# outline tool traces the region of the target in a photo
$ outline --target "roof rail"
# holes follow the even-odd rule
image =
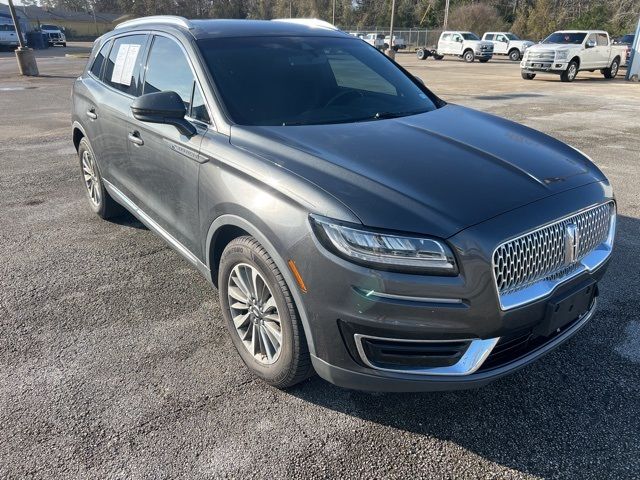
[[[314,28],[324,28],[338,31],[339,29],[334,25],[328,22],[319,19],[313,18],[280,18],[276,19],[272,19],[272,21],[291,23],[297,24],[304,25]]]
[[[152,24],[165,24],[178,26],[187,29],[191,29],[192,25],[188,19],[179,16],[161,15],[149,16],[137,18],[120,23],[116,25],[115,29],[138,26]]]

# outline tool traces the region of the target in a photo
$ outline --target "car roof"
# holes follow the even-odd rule
[[[235,19],[200,19],[188,20],[182,17],[160,16],[138,18],[116,26],[116,31],[121,30],[175,29],[188,33],[197,39],[228,37],[273,36],[319,36],[353,38],[352,36],[335,28],[324,22],[311,19],[253,20]]]
[[[602,33],[607,34],[607,32],[603,30],[593,30],[584,29],[580,30],[560,30],[553,33]]]

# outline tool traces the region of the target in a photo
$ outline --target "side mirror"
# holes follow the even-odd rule
[[[189,137],[194,136],[197,132],[196,128],[189,122],[185,119],[186,111],[184,104],[180,96],[176,93],[172,91],[162,91],[143,95],[135,99],[131,105],[131,109],[134,117],[138,120],[145,122],[172,125],[176,127],[181,134]]]
[[[596,45],[596,41],[594,40],[588,40],[586,43],[585,47],[588,48],[594,48]]]
[[[463,39],[459,37],[457,37],[456,40],[457,42],[462,43],[463,41]]]

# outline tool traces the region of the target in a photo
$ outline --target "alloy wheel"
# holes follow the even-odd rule
[[[569,66],[568,77],[572,81],[575,77],[577,73],[577,68],[575,64],[573,64]]]
[[[85,150],[82,155],[82,169],[85,186],[89,194],[90,200],[95,206],[99,206],[101,201],[101,194],[97,170],[93,157],[89,152]]]
[[[266,365],[272,364],[278,360],[282,349],[282,325],[275,298],[265,280],[255,267],[241,262],[232,269],[228,282],[228,299],[231,316],[236,330],[244,346],[259,363]]]
[[[611,77],[613,78],[617,75],[619,66],[618,67],[618,63],[615,61],[614,61],[611,66]]]

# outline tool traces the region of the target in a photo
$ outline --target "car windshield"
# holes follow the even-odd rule
[[[520,40],[520,38],[516,35],[512,33],[506,33],[505,36],[506,37],[510,40]]]
[[[48,30],[59,30],[59,27],[55,25],[46,24],[42,24],[41,27],[41,29]]]
[[[198,40],[198,44],[226,109],[234,122],[244,125],[282,126],[345,123],[398,117],[433,111],[436,107],[437,98],[397,67],[382,54],[364,42],[348,38],[310,37],[241,37]]]
[[[574,33],[561,32],[557,32],[552,34],[548,37],[541,43],[546,44],[581,44],[584,40],[586,36],[586,32]]]
[[[479,37],[473,33],[467,32],[465,33],[461,33],[462,37],[466,40],[479,40]]]

